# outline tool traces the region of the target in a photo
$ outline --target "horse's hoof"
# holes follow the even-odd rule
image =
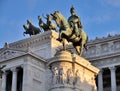
[[[55,39],[61,42],[63,40],[59,38]]]

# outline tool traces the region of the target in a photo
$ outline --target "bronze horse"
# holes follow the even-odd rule
[[[57,27],[55,27],[57,26],[52,23],[52,17],[51,16],[47,14],[45,18],[45,16],[42,16],[48,21],[45,23],[43,22],[40,16],[38,16],[39,24],[40,28],[43,28],[44,31],[52,30],[56,30]]]
[[[53,18],[56,22],[56,23],[59,28],[59,33],[60,31],[59,37],[59,41],[60,39],[63,43],[63,49],[66,50],[66,44],[65,40],[69,41],[67,42],[72,42],[72,43],[78,54],[79,55],[81,56],[83,51],[83,47],[84,48],[87,50],[86,44],[88,40],[88,37],[86,33],[82,30],[81,31],[79,30],[80,33],[79,34],[81,35],[77,36],[76,36],[74,32],[72,26],[71,28],[68,22],[64,17],[59,11],[56,11],[50,15],[54,16],[53,17]]]
[[[45,23],[43,21],[41,17],[39,15],[38,17],[39,23],[38,23],[40,28],[43,28],[44,32],[45,31],[49,30],[49,26]]]
[[[46,18],[44,15],[43,17],[47,20],[46,24],[47,24],[50,30],[56,30],[57,27],[56,26],[52,21],[52,16],[47,14],[46,13]]]
[[[22,34],[24,35],[25,34],[29,34],[31,37],[31,35],[35,35],[41,32],[41,30],[33,25],[31,21],[29,20],[27,20],[27,25],[23,25],[23,27],[26,31]]]

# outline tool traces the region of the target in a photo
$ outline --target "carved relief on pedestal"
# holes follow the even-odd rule
[[[59,83],[61,84],[65,84],[66,82],[66,72],[62,69],[64,68],[60,68],[59,71]]]
[[[48,61],[48,66],[50,66],[50,69],[52,74],[51,78],[52,76],[52,82],[50,84],[52,83],[51,87],[48,89],[51,91],[61,91],[59,90],[63,89],[63,91],[74,91],[72,90],[81,91],[96,91],[95,80],[93,78],[94,74],[97,74],[98,71],[100,71],[93,66],[85,59],[75,54],[73,55],[74,54],[69,54],[66,52],[62,52],[64,51],[60,52],[57,56],[56,54],[55,57]],[[66,54],[68,54],[67,57],[66,56],[65,58]]]
[[[75,75],[75,85],[80,85],[81,79],[80,78],[80,74],[79,70],[76,70]]]
[[[67,72],[67,84],[73,85],[74,80],[73,73],[72,69],[68,69]]]
[[[80,85],[80,74],[79,70],[76,70],[75,74],[74,72],[73,74],[73,70],[69,68],[68,69],[64,68],[55,67],[51,69],[52,75],[52,84],[54,85],[59,84],[63,84],[76,85]]]
[[[52,83],[54,84],[58,84],[59,82],[59,75],[58,68],[56,67],[52,69]]]
[[[52,82],[54,85],[57,84],[66,84],[67,80],[66,81],[67,77],[66,79],[66,73],[63,69],[63,68],[54,67],[53,69],[52,67]]]

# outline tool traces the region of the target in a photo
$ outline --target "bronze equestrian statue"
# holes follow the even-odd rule
[[[82,27],[83,26],[79,23],[80,21],[79,17],[75,16],[77,15],[71,16],[72,17],[67,20],[66,20],[62,14],[58,11],[55,11],[55,12],[51,14],[56,23],[59,28],[59,33],[60,31],[59,35],[59,39],[57,40],[62,41],[63,45],[63,49],[66,50],[66,44],[65,40],[69,41],[67,42],[72,42],[72,43],[78,54],[79,55],[81,56],[83,51],[83,49],[84,47],[86,51],[87,49],[87,48],[86,44],[88,40],[88,37],[86,33],[81,29]],[[71,12],[74,13],[74,12],[71,7]]]
[[[24,34],[29,34],[30,36],[33,35],[39,34],[41,31],[39,28],[34,26],[30,20],[27,20],[27,25],[23,25],[23,27],[26,31],[22,34],[26,35]]]

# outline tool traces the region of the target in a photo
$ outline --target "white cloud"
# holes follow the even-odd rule
[[[91,17],[88,16],[85,20],[86,20],[86,22],[92,23],[90,22],[94,23],[92,22],[96,23],[94,22],[99,23],[103,23],[108,22],[112,20],[113,20],[112,16],[108,14],[104,14],[102,15],[98,15]]]
[[[85,21],[90,22],[94,23],[92,22],[101,23],[115,22],[116,20],[116,24],[118,22],[120,22],[120,13],[119,12],[115,12],[113,13],[112,11],[110,12],[98,14],[94,14],[94,16],[87,16],[85,20]]]
[[[103,4],[107,4],[114,7],[120,8],[120,0],[100,0]]]
[[[98,16],[94,17],[94,21],[99,23],[107,21],[109,21],[113,18],[109,15],[100,15],[102,16]]]

